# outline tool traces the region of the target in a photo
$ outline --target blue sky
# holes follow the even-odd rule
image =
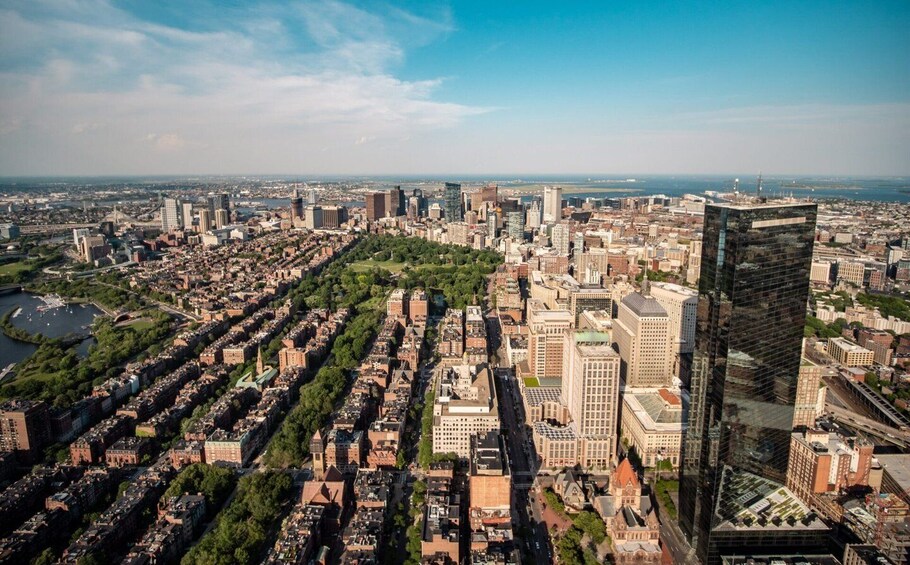
[[[784,175],[909,175],[910,163],[910,2],[367,2],[150,2],[146,0],[6,0],[0,4],[0,175],[45,174],[539,174],[579,173],[698,174],[763,171]]]

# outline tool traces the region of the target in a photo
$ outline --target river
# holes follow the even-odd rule
[[[14,325],[31,333],[41,333],[49,337],[61,337],[70,333],[87,333],[95,317],[103,313],[93,305],[72,304],[48,310],[42,313],[36,309],[43,304],[40,297],[27,293],[0,294],[0,317],[15,308],[22,308],[20,314],[11,320]],[[11,363],[19,363],[37,349],[36,345],[13,340],[0,331],[0,371]],[[89,339],[75,346],[80,355],[86,355],[93,340]]]

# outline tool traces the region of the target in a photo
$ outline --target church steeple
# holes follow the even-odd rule
[[[261,375],[265,371],[261,345],[258,349],[257,360],[257,375]]]

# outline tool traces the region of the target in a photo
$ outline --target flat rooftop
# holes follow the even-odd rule
[[[722,565],[841,565],[841,561],[829,554],[827,555],[782,555],[760,556],[722,556]]]
[[[788,199],[772,199],[765,197],[756,197],[740,193],[740,201],[733,202],[707,203],[705,207],[730,208],[730,209],[743,210],[775,208],[811,206],[816,206],[814,202],[798,201],[792,201]]]
[[[729,467],[725,467],[721,476],[721,484],[718,495],[721,501],[715,514],[722,521],[716,529],[728,531],[761,530],[765,529],[786,531],[797,530],[828,529],[827,525],[786,487],[775,482],[747,472],[734,470]]]
[[[860,353],[869,352],[871,351],[843,338],[838,337],[830,339],[831,343],[835,343],[842,349],[848,352],[856,352]]]
[[[904,491],[910,491],[910,454],[883,454],[875,456],[884,469],[900,486]]]

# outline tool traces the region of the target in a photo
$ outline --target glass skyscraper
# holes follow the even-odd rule
[[[444,211],[447,222],[459,222],[464,220],[464,214],[462,204],[462,199],[461,184],[453,183],[446,182],[444,190]]]
[[[757,202],[706,205],[697,312],[696,344],[692,372],[690,420],[684,443],[680,490],[680,524],[701,563],[714,565],[724,547],[738,547],[741,552],[754,543],[756,552],[781,539],[781,545],[817,541],[817,537],[800,541],[804,528],[818,534],[810,515],[803,517],[813,525],[794,528],[795,534],[771,536],[761,528],[761,515],[755,524],[745,514],[776,484],[785,483],[805,320],[817,209],[816,204]]]
[[[509,237],[516,241],[520,242],[524,240],[525,218],[525,211],[522,209],[507,213],[508,225],[508,231]]]
[[[209,193],[208,200],[209,208],[214,218],[214,216],[216,211],[220,209],[230,210],[230,206],[229,195],[224,193],[215,194]]]

